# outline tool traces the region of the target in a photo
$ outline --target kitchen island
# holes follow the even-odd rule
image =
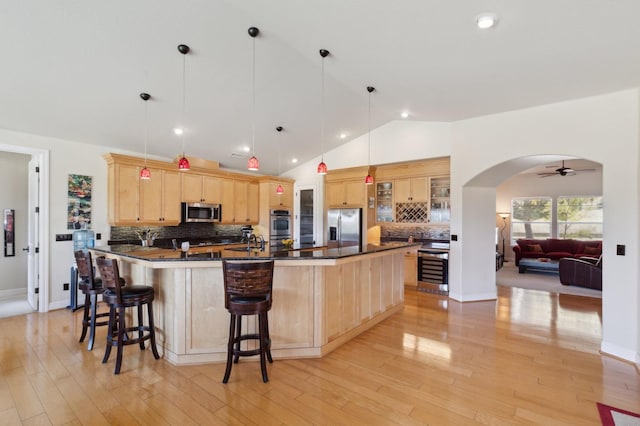
[[[404,298],[404,271],[403,258],[407,250],[418,250],[418,244],[394,242],[377,245],[369,245],[362,249],[352,247],[328,249],[324,247],[270,252],[225,246],[193,247],[187,253],[177,250],[129,245],[96,247],[92,249],[95,256],[105,256],[118,259],[122,276],[130,283],[150,285],[155,288],[154,315],[159,349],[170,363],[179,365],[226,361],[229,315],[224,306],[224,289],[221,260],[274,260],[273,308],[268,315],[273,358],[321,357],[403,308]],[[254,321],[246,321],[249,328],[255,327]]]

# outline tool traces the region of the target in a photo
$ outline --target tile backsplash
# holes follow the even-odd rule
[[[424,225],[418,226],[404,226],[389,224],[385,224],[381,226],[381,231],[380,235],[381,239],[408,239],[411,235],[417,240],[450,240],[450,227]]]
[[[117,226],[111,227],[111,236],[110,240],[120,241],[121,240],[134,240],[138,239],[136,232],[141,233],[149,229],[153,233],[158,233],[158,239],[170,239],[174,238],[179,239],[221,237],[237,237],[241,236],[241,229],[243,225],[224,225],[205,223],[190,223],[188,224],[182,224],[178,226],[143,226],[135,227]]]

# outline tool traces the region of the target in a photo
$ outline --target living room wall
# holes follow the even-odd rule
[[[512,198],[525,197],[550,196],[555,200],[558,196],[591,195],[602,196],[602,169],[597,167],[595,172],[585,172],[570,176],[555,176],[540,178],[536,173],[523,173],[512,176],[496,188],[496,212],[510,212]],[[506,242],[505,259],[514,260],[514,254],[510,247],[510,223],[508,219],[504,234]],[[496,226],[500,229],[503,225],[502,218],[496,217]],[[501,251],[502,241],[500,236],[499,245]]]

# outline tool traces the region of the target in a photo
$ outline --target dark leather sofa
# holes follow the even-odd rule
[[[602,256],[597,259],[593,258],[563,258],[559,260],[559,274],[560,280],[563,285],[567,285],[578,286],[602,291]]]

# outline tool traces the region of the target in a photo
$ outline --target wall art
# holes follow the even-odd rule
[[[92,176],[70,174],[68,178],[68,210],[67,229],[91,229],[91,208],[92,186]]]

